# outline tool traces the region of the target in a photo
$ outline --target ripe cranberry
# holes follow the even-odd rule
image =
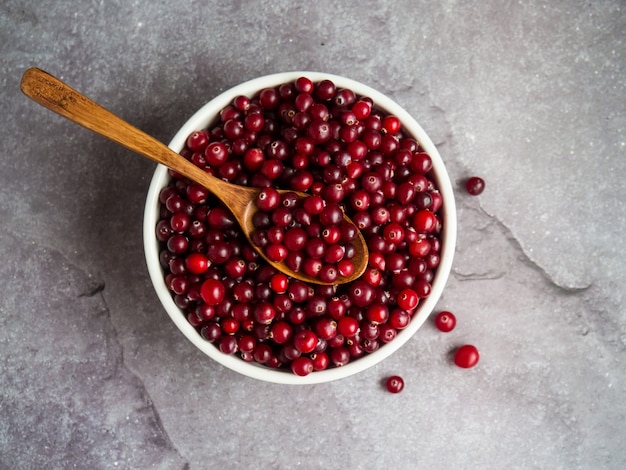
[[[339,320],[340,318],[344,316],[347,310],[347,300],[339,297],[334,297],[327,303],[327,311],[331,319],[335,320]]]
[[[170,290],[179,295],[185,294],[189,288],[189,283],[185,277],[181,276],[172,276],[169,281],[168,285]]]
[[[305,376],[309,374],[315,370],[313,362],[310,358],[305,356],[301,356],[293,360],[291,364],[291,369],[294,374],[300,376]]]
[[[379,340],[385,343],[392,341],[396,337],[397,333],[396,329],[388,323],[385,323],[379,326]]]
[[[324,352],[315,353],[311,354],[311,360],[315,371],[319,371],[324,370],[328,367],[330,361],[328,355]]]
[[[391,217],[390,211],[384,207],[380,206],[373,209],[371,214],[372,222],[377,225],[383,225],[389,222]]]
[[[269,325],[276,315],[276,311],[272,304],[266,301],[260,301],[255,307],[253,311],[253,315],[255,320],[260,324]]]
[[[268,109],[275,109],[279,105],[280,99],[278,92],[272,88],[268,88],[261,91],[259,95],[259,103],[263,108]]]
[[[189,246],[189,242],[187,238],[183,235],[179,234],[174,234],[167,242],[167,247],[169,251],[175,254],[182,254],[186,252]]]
[[[292,306],[291,310],[288,312],[287,317],[291,324],[295,326],[300,325],[304,323],[307,317],[306,312],[302,307],[298,306]]]
[[[395,134],[399,132],[401,124],[399,118],[395,116],[389,115],[384,118],[382,122],[382,130],[390,134]]]
[[[431,197],[432,201],[431,208],[430,206],[431,211],[435,213],[438,212],[441,207],[443,203],[443,199],[441,193],[438,191],[430,191],[429,193]]]
[[[319,317],[325,315],[327,308],[327,304],[326,300],[323,295],[315,294],[309,297],[308,302],[306,306],[306,311],[309,318]]]
[[[397,303],[400,308],[404,310],[410,311],[416,308],[418,304],[419,300],[419,296],[414,290],[410,289],[404,289],[398,294],[397,299]]]
[[[404,229],[400,223],[392,222],[385,226],[383,232],[383,236],[387,242],[396,245],[401,243],[404,239],[405,233]]]
[[[185,259],[185,264],[187,268],[191,273],[198,274],[202,274],[207,270],[209,266],[209,262],[208,258],[204,255],[200,253],[190,253]]]
[[[403,390],[404,386],[404,381],[402,377],[395,375],[396,376],[391,376],[386,379],[385,384],[387,390],[391,393],[399,393]]]
[[[436,215],[435,217],[434,213],[428,210],[419,210],[415,215],[413,221],[413,225],[415,229],[418,233],[430,233],[435,229],[437,222]]]
[[[363,280],[359,280],[350,285],[348,294],[351,301],[356,305],[360,307],[365,307],[371,304],[374,300],[375,296],[375,292],[373,287],[369,284]]]
[[[213,279],[208,279],[201,285],[201,296],[204,301],[209,305],[215,305],[220,303],[224,299],[225,293],[225,287],[223,283],[219,280]]]
[[[256,340],[253,336],[248,334],[244,334],[239,338],[238,343],[238,347],[240,351],[245,352],[253,352],[257,344]]]
[[[315,324],[315,331],[319,338],[324,340],[328,340],[334,337],[337,333],[337,329],[338,325],[336,321],[332,318],[328,316],[322,316]]]
[[[235,219],[229,211],[222,207],[215,207],[208,211],[207,216],[207,223],[210,228],[218,230],[224,230],[229,229],[234,227],[236,223]]]
[[[293,328],[288,322],[284,321],[278,321],[272,325],[271,332],[271,339],[278,344],[284,344],[288,342],[291,338],[293,334]]]
[[[294,334],[293,340],[295,348],[302,353],[309,353],[313,351],[317,345],[318,339],[314,332],[310,330],[301,330]]]
[[[355,270],[355,268],[353,262],[349,260],[344,259],[344,260],[339,261],[337,265],[337,271],[339,275],[344,277],[348,277],[352,276]]]
[[[186,144],[189,149],[195,152],[197,151],[201,151],[208,145],[209,139],[208,133],[204,130],[199,131],[195,131],[190,134],[186,141]]]
[[[369,284],[375,287],[379,285],[383,279],[383,274],[378,269],[374,268],[367,269],[363,275],[363,279]]]
[[[337,279],[339,275],[339,271],[333,264],[327,264],[322,266],[319,270],[318,276],[321,281],[327,283],[334,283]]]
[[[412,257],[419,258],[424,258],[429,253],[431,249],[431,245],[428,239],[424,238],[418,238],[417,240],[409,245],[409,252]]]
[[[226,334],[231,335],[235,334],[239,328],[239,323],[236,319],[232,318],[228,317],[230,318],[224,318],[221,323],[222,327],[222,331]]]
[[[222,335],[222,330],[219,324],[210,322],[203,326],[200,332],[203,338],[210,342],[214,342],[218,340]]]
[[[300,93],[304,93],[311,94],[314,89],[314,84],[309,78],[305,77],[300,77],[295,81],[294,86],[295,90]]]
[[[371,109],[371,104],[364,100],[360,100],[355,102],[351,109],[357,119],[361,121],[365,119],[370,115]]]
[[[468,193],[475,196],[480,194],[484,191],[485,183],[483,179],[476,176],[474,176],[467,179],[465,186]]]
[[[331,349],[330,355],[330,359],[336,367],[340,367],[349,363],[351,358],[349,350],[344,346],[339,346]]]
[[[278,226],[283,227],[287,227],[292,223],[293,219],[293,215],[292,211],[288,208],[283,206],[280,206],[274,210],[271,214],[271,219],[272,223]]]
[[[287,248],[283,245],[278,243],[270,243],[264,250],[269,260],[276,262],[282,262],[287,258],[288,252]]]
[[[337,332],[345,337],[350,338],[354,336],[358,333],[359,329],[359,323],[357,319],[353,317],[344,316],[339,319],[337,323]]]
[[[280,176],[284,170],[284,164],[280,160],[274,159],[269,159],[264,161],[261,167],[261,174],[270,180],[274,180]]]
[[[472,368],[478,363],[479,359],[479,354],[478,350],[475,346],[471,345],[463,345],[456,350],[454,357],[454,361],[457,366],[463,368]]]
[[[255,202],[257,206],[260,210],[268,212],[276,209],[280,205],[281,199],[280,193],[276,190],[272,188],[263,188],[259,193],[256,198]]]
[[[343,213],[337,204],[330,204],[324,207],[320,213],[320,221],[323,225],[328,227],[337,226],[342,222],[343,218]]]
[[[405,328],[409,323],[411,319],[411,314],[405,310],[399,309],[395,309],[390,313],[389,320],[389,324],[397,330],[401,330]]]
[[[312,139],[315,144],[322,144],[328,141],[331,137],[331,127],[328,122],[319,119],[315,119],[310,123],[306,129],[308,137]]]
[[[324,101],[329,101],[334,98],[336,91],[336,87],[334,83],[330,80],[322,80],[317,86],[315,90],[316,95],[319,100]]]
[[[366,317],[369,322],[376,324],[382,324],[386,322],[389,316],[389,311],[387,306],[377,303],[369,306],[366,311]]]
[[[243,157],[243,164],[246,169],[252,172],[257,172],[262,168],[264,163],[266,159],[263,151],[257,148],[251,148],[246,150]]]
[[[434,321],[435,325],[440,331],[445,332],[450,332],[455,328],[456,324],[456,319],[455,315],[451,312],[447,311],[441,311],[435,316]]]
[[[410,165],[411,170],[417,173],[424,175],[430,171],[432,167],[432,159],[427,153],[421,152],[413,155]]]
[[[419,298],[424,298],[428,297],[431,291],[431,284],[426,279],[420,278],[414,283],[413,289],[416,293]]]
[[[270,282],[270,287],[271,285],[272,290],[278,294],[283,294],[287,291],[289,284],[289,278],[285,274],[281,273],[277,273],[272,275]]]
[[[273,353],[270,345],[266,343],[260,343],[253,349],[253,356],[255,361],[261,364],[265,364],[272,357]]]
[[[211,142],[206,148],[204,154],[207,164],[216,167],[221,165],[227,160],[228,156],[228,150],[226,146],[221,142]]]
[[[230,258],[232,254],[232,246],[228,242],[220,240],[215,240],[208,246],[207,251],[207,256],[210,261],[215,264],[222,264]]]

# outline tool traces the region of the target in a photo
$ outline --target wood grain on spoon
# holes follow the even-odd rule
[[[292,270],[284,263],[279,263],[269,260],[261,248],[255,245],[250,238],[254,228],[252,218],[257,209],[254,201],[260,189],[231,184],[210,175],[165,145],[107,110],[53,76],[37,68],[30,68],[23,74],[21,88],[25,95],[52,111],[141,155],[166,166],[183,176],[200,184],[208,189],[227,206],[240,225],[249,242],[265,260],[277,269],[294,278],[317,284],[327,284],[316,278]],[[352,276],[340,277],[333,284],[346,283],[360,277],[367,267],[368,259],[367,244],[359,231],[355,241],[356,253],[352,260],[355,268]],[[352,223],[348,217],[344,215],[345,219]]]

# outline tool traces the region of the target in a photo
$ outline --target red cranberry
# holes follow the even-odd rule
[[[325,370],[328,366],[330,361],[328,355],[324,352],[315,353],[311,354],[311,362],[312,360],[314,370],[317,371]]]
[[[385,382],[386,389],[391,393],[399,393],[403,390],[404,386],[404,381],[402,377],[395,375],[397,376],[392,376],[387,378]]]
[[[397,333],[396,329],[392,325],[385,323],[379,326],[379,340],[385,343],[392,341],[396,337]]]
[[[267,212],[275,209],[279,207],[281,200],[280,193],[272,188],[264,188],[258,193],[256,200],[256,204],[259,209]]]
[[[397,330],[401,330],[405,328],[409,323],[411,319],[411,314],[405,310],[399,309],[394,309],[390,314],[389,320],[389,324]]]
[[[294,345],[299,352],[304,353],[308,353],[312,352],[315,348],[317,344],[318,339],[314,332],[310,330],[301,330],[294,334]]]
[[[410,289],[404,289],[398,294],[397,299],[397,303],[400,308],[409,311],[414,310],[418,304],[419,298],[418,294],[414,290]]]
[[[338,333],[348,338],[354,337],[358,333],[359,329],[359,323],[357,319],[353,317],[345,316],[341,317],[337,323],[337,329]]]
[[[190,253],[185,259],[185,264],[187,268],[191,273],[198,274],[202,274],[208,269],[209,265],[209,261],[207,257],[201,253]]]
[[[202,284],[201,291],[201,295],[203,300],[209,305],[215,305],[219,303],[224,299],[225,293],[225,288],[222,282],[218,280],[212,279],[208,279]]]
[[[467,179],[465,186],[468,193],[475,196],[480,194],[484,191],[485,183],[483,179],[476,176],[474,176]]]
[[[293,328],[288,322],[284,321],[278,321],[272,325],[271,332],[271,339],[278,344],[284,344],[288,342],[291,338],[293,333]]]
[[[451,312],[447,311],[440,311],[435,317],[434,321],[435,325],[440,331],[445,332],[450,332],[455,328],[456,324],[456,319],[455,315]]]
[[[472,368],[478,363],[479,359],[479,354],[478,350],[475,346],[471,345],[463,345],[456,350],[454,357],[454,361],[457,366],[463,368]]]
[[[301,376],[305,376],[316,370],[313,361],[308,357],[302,356],[293,360],[291,367],[292,372],[296,375]]]
[[[331,349],[330,358],[332,362],[336,367],[340,367],[349,363],[351,356],[349,351],[347,347],[343,346],[339,346]]]

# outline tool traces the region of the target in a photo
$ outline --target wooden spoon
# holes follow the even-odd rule
[[[240,225],[249,242],[263,258],[278,270],[294,278],[315,284],[329,284],[300,272],[293,271],[284,263],[269,260],[263,251],[250,240],[251,233],[255,228],[252,221],[257,208],[254,201],[260,189],[231,184],[208,174],[160,142],[131,125],[51,75],[37,68],[30,68],[24,74],[21,81],[21,90],[34,101],[68,119],[113,141],[143,156],[166,166],[183,176],[200,184],[209,190],[228,207]],[[354,280],[362,275],[368,265],[368,249],[362,234],[358,231],[358,236],[355,240],[356,253],[352,260],[355,268],[352,275],[345,277],[339,276],[333,284],[347,283]],[[344,219],[351,223],[350,219],[344,215]]]

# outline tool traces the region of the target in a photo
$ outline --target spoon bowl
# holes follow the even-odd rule
[[[270,264],[280,271],[296,279],[315,284],[338,284],[351,282],[361,276],[367,267],[368,261],[368,251],[366,242],[360,231],[354,241],[356,252],[353,258],[354,272],[348,276],[340,276],[332,283],[324,282],[317,278],[292,269],[284,263],[270,260],[264,250],[252,242],[251,235],[255,229],[253,218],[258,209],[255,201],[261,189],[241,186],[226,182],[207,173],[162,143],[113,114],[55,77],[37,68],[30,68],[24,73],[21,83],[21,89],[27,96],[48,109],[141,155],[165,166],[185,177],[202,185],[225,204],[234,216],[252,247]],[[344,220],[354,225],[344,213]],[[303,193],[297,193],[302,197],[308,197]],[[282,193],[294,191],[278,190]]]

